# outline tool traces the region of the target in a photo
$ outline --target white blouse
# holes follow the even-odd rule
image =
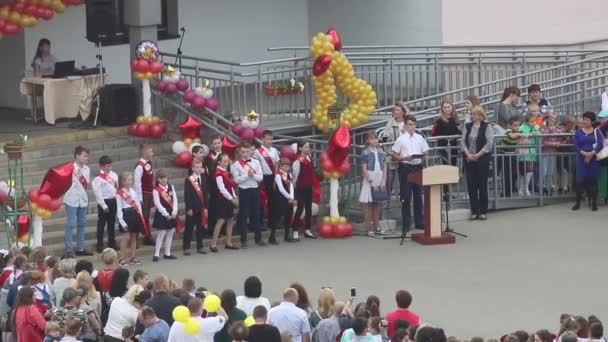
[[[116,216],[119,223],[123,227],[127,227],[127,225],[123,218],[123,209],[132,208],[132,206],[124,200],[121,196],[117,194],[116,196],[117,204],[117,211]],[[129,194],[134,201],[137,207],[136,210],[141,211],[141,205],[138,199],[136,191],[133,188],[129,188],[128,191]]]
[[[167,211],[161,202],[160,195],[156,189],[153,190],[153,198],[154,204],[157,210],[165,217],[171,216],[173,215],[177,215],[178,211],[178,202],[177,195],[172,184],[169,191],[168,186],[159,185],[164,188],[166,192],[171,191],[172,193],[172,203],[173,201],[172,213],[167,212]]]

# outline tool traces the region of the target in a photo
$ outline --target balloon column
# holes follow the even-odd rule
[[[265,131],[265,127],[260,124],[258,118],[258,114],[252,110],[247,116],[242,119],[242,121],[235,123],[232,128],[232,132],[240,138],[245,141],[251,142],[256,138],[261,139],[264,131]]]
[[[172,66],[170,64],[165,70],[163,79],[158,81],[156,84],[156,89],[162,93],[171,95],[177,93],[178,90],[184,92],[188,90],[189,86],[189,82],[185,79],[181,77],[181,73]]]
[[[133,71],[133,76],[137,79],[142,81],[143,115],[139,116],[136,121],[129,126],[128,131],[130,135],[141,137],[149,137],[160,138],[166,130],[166,124],[160,122],[159,116],[152,116],[151,109],[151,102],[150,81],[156,78],[159,73],[163,71],[164,67],[163,63],[158,60],[159,50],[158,46],[155,42],[148,40],[142,40],[136,47],[135,53],[136,58],[131,61],[131,67]]]
[[[376,94],[366,81],[355,77],[353,67],[343,53],[339,52],[342,46],[339,34],[335,29],[329,29],[327,34],[321,32],[314,36],[310,48],[311,55],[315,58],[313,69],[316,103],[312,112],[312,123],[323,132],[327,132],[342,123],[350,128],[360,125],[368,120],[369,114],[373,112],[377,101]],[[328,108],[337,101],[336,84],[343,93],[352,100],[345,110],[341,113],[339,118],[328,117]]]
[[[213,97],[214,93],[212,89],[209,88],[210,83],[209,80],[205,80],[204,84],[194,89],[188,90],[183,91],[183,101],[189,104],[193,109],[198,110],[208,109],[212,111],[217,111],[219,107],[219,103],[215,97]]]
[[[5,34],[11,35],[19,32],[23,28],[32,27],[36,25],[39,19],[48,21],[52,19],[55,13],[64,13],[66,6],[77,6],[84,2],[80,0],[19,0],[11,3],[7,3],[0,6],[0,38]]]
[[[319,157],[320,164],[325,176],[330,179],[330,198],[329,202],[330,210],[330,216],[323,218],[323,222],[318,227],[318,231],[321,236],[326,238],[333,237],[344,237],[352,235],[353,229],[352,224],[348,223],[346,217],[340,216],[338,206],[339,178],[349,173],[351,165],[349,159],[349,152],[351,145],[351,138],[347,125],[343,124],[333,131],[330,137],[327,151],[323,152]]]
[[[176,166],[184,168],[190,167],[193,157],[190,148],[193,144],[200,144],[200,130],[203,124],[193,117],[189,115],[187,119],[179,125],[180,131],[181,129],[183,141],[177,141],[173,143],[172,150],[176,154],[175,163]]]

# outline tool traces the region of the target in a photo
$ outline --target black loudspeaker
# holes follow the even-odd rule
[[[102,87],[100,94],[100,101],[99,120],[106,125],[115,126],[122,126],[127,125],[135,121],[137,116],[137,95],[134,86],[130,84],[112,84]]]
[[[88,41],[96,43],[120,40],[124,35],[124,33],[120,23],[122,13],[121,2],[118,0],[86,0],[86,38]]]

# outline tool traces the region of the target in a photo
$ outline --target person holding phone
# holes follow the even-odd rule
[[[416,118],[411,115],[405,116],[405,127],[406,133],[400,136],[392,147],[392,159],[400,163],[397,170],[400,184],[400,195],[402,204],[403,232],[405,234],[410,230],[411,222],[411,211],[410,206],[412,196],[413,198],[415,227],[418,229],[424,229],[422,194],[422,186],[407,181],[409,174],[421,171],[423,167],[422,159],[429,150],[428,144],[424,138],[416,132]]]

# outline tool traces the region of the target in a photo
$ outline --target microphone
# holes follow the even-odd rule
[[[182,33],[185,33],[186,29],[185,31],[185,27],[181,27],[180,30]]]

